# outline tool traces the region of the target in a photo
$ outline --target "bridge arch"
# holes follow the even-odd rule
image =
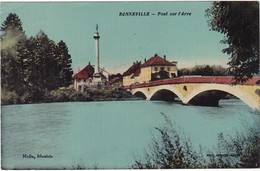
[[[152,95],[154,96],[151,96],[150,100],[161,100],[170,102],[175,101],[176,101],[175,99],[177,96],[175,93],[169,90],[164,89],[160,89],[162,90],[159,90]]]
[[[143,99],[147,99],[147,96],[145,92],[143,91],[145,90],[139,89],[135,89],[137,90],[133,90],[132,93],[134,96],[139,97]]]
[[[163,86],[158,86],[152,91],[151,92],[147,97],[148,100],[152,100],[154,95],[157,93],[164,92],[164,91],[167,92],[167,91],[173,93],[170,95],[172,95],[179,98],[182,102],[183,101],[183,97],[182,95],[176,87],[169,85],[161,85]]]
[[[187,104],[196,96],[204,92],[211,91],[219,91],[228,93],[235,96],[252,108],[255,109],[259,110],[260,106],[259,107],[259,102],[256,100],[251,96],[244,92],[243,89],[242,89],[237,86],[233,86],[222,84],[211,84],[203,85],[202,83],[202,85],[192,91],[184,98],[182,99],[183,103]]]

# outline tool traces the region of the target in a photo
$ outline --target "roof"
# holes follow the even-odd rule
[[[140,73],[141,63],[142,62],[137,62],[133,64],[128,70],[123,73],[123,76],[131,75],[132,74],[136,75]]]
[[[101,72],[93,74],[93,77],[97,76],[100,77],[107,79],[107,77]]]
[[[115,83],[119,81],[123,81],[118,77],[114,77],[114,78],[110,80],[111,85],[112,84]]]
[[[175,66],[174,64],[161,57],[157,55],[156,55],[152,57],[143,64],[142,67],[153,66],[158,66],[156,65],[163,66]]]
[[[74,79],[88,79],[89,77],[93,77],[94,71],[94,70],[93,66],[89,64],[90,65],[88,65],[83,69],[73,76]]]

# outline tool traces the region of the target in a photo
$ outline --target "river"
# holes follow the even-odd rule
[[[220,107],[211,107],[189,106],[174,103],[155,101],[130,101],[86,102],[53,103],[45,104],[31,104],[2,106],[2,167],[9,169],[58,169],[69,168],[78,164],[85,166],[87,168],[129,168],[134,162],[134,155],[142,154],[151,142],[154,130],[154,127],[159,127],[164,125],[165,121],[160,113],[162,112],[170,118],[174,124],[189,136],[194,147],[196,148],[200,145],[205,148],[211,149],[217,145],[217,134],[222,132],[226,135],[234,135],[238,132],[242,132],[259,120],[259,113],[254,111],[241,101],[232,99],[234,100],[220,100]],[[46,155],[52,158],[30,158],[25,156],[37,156],[37,154]]]

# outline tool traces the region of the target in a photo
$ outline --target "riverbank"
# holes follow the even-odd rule
[[[57,90],[48,91],[46,90],[39,92],[34,92],[32,93],[26,92],[19,96],[16,92],[12,92],[8,91],[4,92],[3,90],[1,97],[1,105],[23,104],[45,103],[60,102],[77,102],[84,101],[82,102],[93,101],[114,101],[135,100],[139,100],[139,98],[135,98],[131,93],[124,90],[119,90],[105,89],[101,90],[97,89],[89,89],[84,92],[80,92],[70,89],[59,89]]]

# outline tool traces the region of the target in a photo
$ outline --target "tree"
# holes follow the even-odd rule
[[[178,74],[179,76],[188,75],[194,75],[211,76],[222,76],[227,75],[226,69],[227,71],[227,69],[219,65],[210,65],[212,66],[206,65],[196,65],[195,67],[189,68],[183,68],[177,71],[179,72]]]
[[[24,48],[20,48],[18,55],[19,56],[24,60],[24,77],[26,81],[27,85],[29,89],[37,89],[41,91],[45,89],[51,90],[57,87],[53,86],[56,85],[55,79],[52,79],[53,75],[57,75],[56,66],[55,56],[56,44],[51,40],[48,37],[43,31],[39,31],[39,33],[34,37],[29,38],[26,42]]]
[[[3,23],[1,27],[1,31],[5,31],[4,32],[10,29],[18,30],[19,31],[23,31],[22,24],[21,20],[20,19],[17,14],[13,13],[10,13],[7,17],[5,21]]]
[[[17,55],[18,53],[18,49],[24,46],[24,43],[26,39],[26,37],[22,27],[22,23],[17,14],[10,13],[6,19],[2,24],[1,29],[1,77],[2,79],[1,84],[2,88],[3,88],[9,91],[15,91],[19,94],[22,94],[23,90],[24,83],[23,74],[23,60]]]
[[[1,87],[8,92],[13,92],[18,94],[18,96],[28,96],[31,101],[37,101],[41,100],[43,94],[50,90],[53,90],[63,86],[70,86],[73,72],[71,66],[71,57],[68,52],[68,48],[65,42],[61,41],[57,44],[52,40],[42,31],[38,32],[35,37],[31,37],[27,39],[23,30],[21,21],[16,14],[10,13],[6,20],[2,23],[1,30]]]
[[[71,67],[72,59],[71,60],[71,55],[69,53],[68,48],[65,42],[64,41],[60,41],[57,45],[57,62],[59,70],[59,87],[66,87],[70,85],[72,80],[73,71]]]
[[[254,75],[259,73],[259,2],[240,2],[222,1],[220,2],[213,2],[213,4],[210,8],[206,10],[206,15],[209,19],[208,23],[212,30],[224,34],[224,38],[220,43],[229,44],[227,48],[223,49],[223,53],[226,53],[231,56],[228,63],[230,72],[233,73],[236,82],[243,82],[253,77]]]
[[[158,80],[171,78],[169,76],[169,72],[162,70],[158,71],[160,72],[154,73],[153,73],[151,77],[152,77],[152,80]]]
[[[38,89],[39,91],[48,90],[53,90],[63,86],[67,86],[71,84],[72,74],[73,74],[71,66],[71,56],[69,55],[67,46],[65,42],[61,41],[57,44],[53,41],[49,39],[47,35],[43,31],[39,31],[39,33],[34,37],[32,37],[26,41],[26,46],[18,52],[21,58],[26,59],[24,63],[25,68],[25,79],[30,89]]]

